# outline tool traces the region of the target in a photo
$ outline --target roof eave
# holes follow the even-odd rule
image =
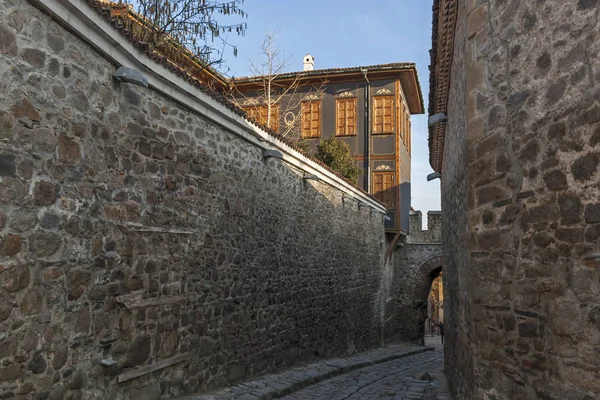
[[[402,74],[410,73],[410,85],[402,85],[406,95],[416,100],[410,102],[409,107],[411,114],[424,114],[425,110],[424,99],[415,63],[408,63],[403,66],[377,66],[355,67],[341,70],[319,70],[306,72],[302,71],[295,73],[291,73],[281,74],[274,77],[274,81],[279,82],[298,79],[315,80],[334,77],[338,78],[347,76],[349,80],[358,78],[362,78],[365,69],[371,74],[387,74],[396,72]],[[230,80],[231,84],[238,87],[238,89],[250,89],[262,83],[263,76],[254,76],[246,78],[234,78]]]
[[[430,90],[428,111],[430,115],[442,112],[447,113],[448,102],[451,82],[451,74],[455,36],[456,21],[459,1],[455,0],[434,0],[433,9],[431,62],[430,69]],[[442,173],[444,142],[446,131],[446,123],[440,123],[429,128],[429,162],[434,171]]]

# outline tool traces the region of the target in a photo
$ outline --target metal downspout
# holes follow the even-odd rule
[[[370,154],[370,125],[369,121],[370,103],[370,82],[367,76],[368,70],[363,68],[361,71],[363,73],[366,83],[364,93],[364,138],[364,142],[366,158],[366,166],[364,184],[365,182],[365,188],[368,193],[372,194],[371,189],[371,172],[370,174],[371,167],[370,163],[371,159]]]

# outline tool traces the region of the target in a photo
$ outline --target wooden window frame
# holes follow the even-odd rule
[[[372,110],[371,127],[371,131],[373,135],[390,135],[396,133],[396,111],[395,113],[396,100],[394,95],[378,95],[372,97]],[[377,122],[377,101],[383,101],[383,105],[382,106],[384,114],[386,110],[384,109],[389,108],[391,114],[389,116],[392,120],[386,123],[386,114],[381,116],[382,120],[380,125]],[[388,99],[391,103],[387,108],[385,102]],[[381,125],[381,132],[378,131],[378,126]],[[386,130],[386,124],[390,128],[389,130]]]
[[[322,108],[322,101],[320,100],[301,101],[301,138],[319,138],[321,135],[321,120],[322,116],[321,112]],[[317,106],[316,115],[317,113],[316,119],[313,118],[315,113],[312,107],[316,104]],[[315,119],[317,121],[316,134],[312,123]],[[309,126],[306,126],[307,121],[305,117],[307,112],[309,117],[308,120]],[[310,109],[306,111],[306,107],[310,107]]]
[[[357,136],[357,97],[349,97],[347,98],[335,98],[335,119],[336,129],[335,127],[336,136]],[[353,108],[353,132],[349,133],[349,128],[351,125],[347,123],[349,119],[346,114],[349,109],[346,105],[344,108],[344,117],[343,132],[340,132],[339,115],[339,111],[340,109],[339,104],[345,104],[347,103],[352,103],[354,107]]]
[[[372,190],[372,194],[379,200],[384,203],[389,210],[396,210],[397,206],[397,194],[396,192],[397,188],[395,184],[396,178],[395,172],[385,171],[372,171],[372,182],[373,187]],[[391,186],[387,191],[385,188],[385,176],[391,176]],[[382,181],[381,183],[382,187],[382,191],[377,191],[377,176],[381,176]],[[381,197],[379,193],[384,193],[387,195],[391,196],[391,199],[387,199],[386,196]]]
[[[262,104],[260,105],[255,105],[242,107],[248,116],[256,120],[260,125],[266,125],[266,121],[267,117],[268,109],[267,105]],[[274,104],[271,106],[272,118],[271,124],[269,124],[269,129],[275,132],[279,132],[279,104]]]
[[[411,150],[412,144],[412,135],[411,130],[412,128],[412,124],[410,120],[410,115],[408,115],[407,118],[407,144],[407,150],[410,157],[412,152]]]
[[[403,123],[402,130],[402,141],[407,150],[407,151],[410,156],[411,152],[411,127],[410,114],[406,112],[403,112],[403,115],[402,119]]]
[[[398,110],[398,123],[399,127],[398,128],[398,132],[403,143],[404,140],[405,134],[405,119],[404,121],[405,109],[403,104],[400,100],[400,104]]]

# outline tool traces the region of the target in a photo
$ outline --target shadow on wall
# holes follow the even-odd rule
[[[1,244],[0,249],[0,329],[4,336],[0,351],[11,363],[0,368],[0,393],[18,391],[22,382],[34,382],[30,392],[61,399],[70,386],[85,398],[121,398],[136,394],[172,396],[222,386],[230,382],[317,358],[346,355],[381,344],[384,235],[381,215],[342,199],[342,192],[322,182],[305,181],[298,170],[276,159],[264,159],[261,151],[236,135],[151,89],[111,80],[115,66],[27,2],[2,2],[0,6],[0,28],[14,50],[0,57],[8,66],[4,88],[7,95],[0,99],[0,126],[4,149],[0,155]],[[28,32],[34,31],[48,38],[32,43]],[[103,367],[100,360],[117,362]]]
[[[428,317],[428,298],[433,282],[442,272],[442,256],[430,259],[419,268],[416,274],[414,285],[415,290],[413,300],[414,320],[412,325],[416,324],[420,329],[419,334],[421,338],[421,344],[424,344],[423,340],[425,332],[425,323]]]
[[[384,336],[385,342],[392,342],[400,340],[423,344],[424,323],[427,317],[427,299],[433,280],[441,273],[442,263],[442,252],[440,226],[441,213],[433,211],[428,213],[429,230],[421,230],[421,211],[411,212],[411,234],[406,238],[406,242],[395,248],[390,262],[392,270],[390,278],[390,296],[386,298]]]
[[[408,232],[412,227],[409,217],[410,209],[410,182],[406,182],[399,185],[393,185],[383,189],[380,187],[386,183],[382,181],[378,182],[373,182],[373,192],[378,199],[385,204],[388,211],[387,215],[390,219],[385,222],[386,229],[396,230],[400,230],[403,232]],[[399,220],[396,219],[399,215]]]

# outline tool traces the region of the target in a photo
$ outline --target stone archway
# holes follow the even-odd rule
[[[429,292],[433,281],[439,274],[442,269],[442,256],[436,256],[426,261],[420,266],[415,275],[413,300],[418,301],[422,301],[426,303]]]
[[[418,269],[415,275],[413,297],[413,314],[416,318],[415,325],[416,323],[419,340],[422,343],[424,339],[425,327],[425,323],[427,319],[427,301],[431,286],[434,280],[442,271],[442,256],[436,256],[423,263]]]

